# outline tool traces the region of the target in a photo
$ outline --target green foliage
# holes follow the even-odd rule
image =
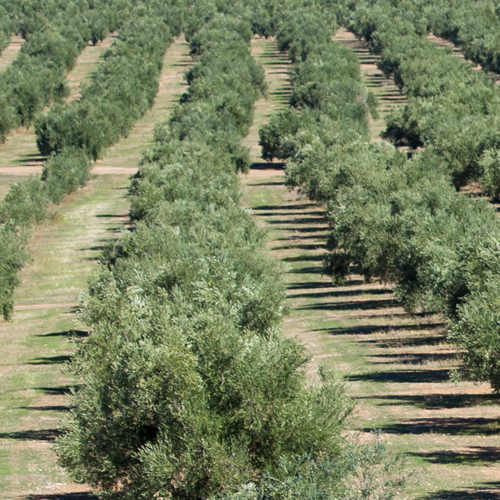
[[[45,187],[38,177],[31,177],[26,181],[13,184],[5,197],[0,204],[0,310],[5,320],[11,319],[13,312],[13,299],[14,291],[20,282],[18,274],[27,258],[27,254],[25,246],[27,231],[31,226],[40,222],[47,218],[47,208],[49,201]]]
[[[90,84],[83,89],[81,99],[71,104],[53,106],[48,114],[36,119],[37,143],[42,154],[51,157],[44,165],[41,179],[35,178],[13,185],[0,207],[0,223],[7,222],[21,228],[27,228],[46,218],[49,202],[60,203],[65,195],[74,192],[88,181],[92,165],[89,158],[96,159],[106,147],[128,133],[136,119],[152,106],[157,90],[162,58],[167,45],[172,41],[167,25],[182,18],[165,19],[169,7],[174,7],[175,3],[159,5],[145,0],[130,10],[127,1],[99,2],[67,2],[59,4],[40,2],[25,2],[13,9],[13,16],[20,21],[21,29],[28,38],[17,60],[5,74],[6,83],[0,98],[0,138],[4,138],[17,123],[28,125],[44,106],[67,95],[67,89],[63,83],[63,76],[73,65],[78,54],[92,37],[94,43],[106,36],[110,29],[122,28],[117,39],[106,53]],[[0,269],[6,273],[4,288],[17,286],[18,280],[9,278],[13,270],[21,269],[6,262]],[[117,14],[116,7],[126,8],[127,14]],[[49,23],[44,16],[49,14],[55,18]],[[6,309],[6,317],[10,316],[12,309]],[[12,296],[13,288],[6,294]],[[19,248],[20,256],[25,249]],[[67,16],[73,16],[70,23]]]
[[[389,500],[398,496],[408,477],[404,467],[405,458],[389,453],[383,442],[377,441],[372,445],[359,445],[351,443],[344,447],[341,454],[333,459],[329,457],[320,457],[314,460],[307,456],[296,457],[292,459],[282,459],[276,471],[272,473],[266,473],[259,485],[251,482],[244,485],[235,493],[218,497],[224,500],[265,500],[270,499],[285,500],[336,500],[341,498],[348,500]]]
[[[500,195],[500,150],[486,150],[479,162],[479,164],[483,172],[482,182],[485,188],[485,193],[492,196],[493,200],[498,200]]]
[[[101,270],[82,303],[83,319],[93,332],[82,342],[71,366],[83,382],[73,397],[74,408],[66,420],[65,433],[56,442],[61,462],[75,478],[99,489],[108,498],[133,499],[159,497],[203,499],[237,495],[253,482],[264,491],[272,491],[273,476],[283,478],[282,496],[305,490],[296,488],[300,471],[319,484],[328,481],[342,491],[340,475],[346,470],[370,491],[385,491],[379,498],[389,498],[394,479],[374,479],[385,468],[383,454],[369,450],[349,452],[340,433],[353,406],[337,373],[323,369],[314,384],[306,382],[304,347],[279,333],[285,295],[281,267],[266,254],[264,233],[240,205],[236,172],[241,169],[240,142],[249,130],[252,106],[263,90],[261,71],[250,57],[245,24],[229,15],[215,15],[211,10],[208,22],[190,34],[196,64],[188,74],[189,88],[167,124],[157,127],[154,146],[145,155],[129,189],[134,229],[110,244],[103,253]]]
[[[105,148],[116,142],[122,136],[126,136],[137,119],[151,107],[158,89],[158,83],[164,52],[172,40],[167,27],[160,17],[161,12],[154,8],[142,11],[138,6],[135,12],[129,13],[131,19],[122,29],[110,48],[104,55],[104,60],[93,75],[91,84],[83,88],[81,99],[67,104],[53,107],[48,114],[40,117],[35,124],[38,148],[43,156],[59,152],[67,148],[75,148],[83,150],[89,157],[95,160],[101,156]]]
[[[452,56],[449,52],[439,48],[425,37],[430,25],[436,34],[450,37],[464,48],[468,46],[468,40],[475,32],[479,38],[472,43],[481,45],[485,30],[491,29],[500,22],[481,2],[475,3],[473,9],[478,11],[478,18],[471,17],[469,4],[458,0],[451,2],[429,2],[425,0],[395,4],[389,1],[375,2],[358,1],[355,9],[349,17],[348,25],[356,34],[365,38],[374,52],[383,55],[379,67],[387,76],[393,75],[395,82],[408,97],[408,105],[394,109],[388,117],[385,137],[398,146],[431,147],[442,159],[442,166],[448,170],[457,189],[473,181],[483,180],[482,155],[488,150],[497,150],[500,144],[497,132],[497,119],[500,94],[496,84],[487,74],[473,70],[470,64]],[[466,49],[466,56],[478,62],[482,61],[488,67],[498,55],[491,54],[484,59],[469,56]],[[461,38],[462,33],[467,33],[465,39]]]
[[[14,291],[19,282],[18,272],[22,268],[26,258],[26,253],[24,249],[24,238],[21,232],[14,226],[10,223],[2,223],[0,226],[0,310],[5,320],[11,319],[13,312],[13,304],[14,306],[13,295]]]
[[[451,1],[427,2],[426,11],[431,29],[436,35],[447,39],[458,45],[466,58],[480,65],[485,69],[496,73],[500,72],[500,39],[498,35],[498,30],[500,26],[500,20],[498,16],[498,2],[482,1],[469,3],[460,0]]]
[[[449,339],[461,348],[462,365],[460,375],[473,380],[489,382],[497,393],[500,392],[500,338],[499,319],[500,292],[496,275],[490,274],[482,285],[481,290],[475,291],[459,309],[459,318],[450,333]],[[498,251],[489,256],[498,259]]]
[[[43,220],[47,217],[46,209],[49,201],[42,185],[38,177],[30,177],[28,180],[13,184],[5,197],[0,204],[0,223],[10,223],[20,227],[33,225]]]
[[[108,9],[114,9],[114,3],[101,0],[90,2],[86,1],[52,2],[47,1],[37,2],[20,2],[12,4],[9,16],[5,22],[12,23],[11,30],[18,30],[26,40],[21,49],[15,62],[0,75],[0,87],[2,91],[0,110],[0,140],[4,142],[8,131],[21,125],[27,127],[31,125],[36,117],[46,106],[67,96],[68,89],[65,84],[65,76],[75,63],[76,58],[86,45],[87,41],[93,36],[96,41],[104,38],[111,28],[111,22]],[[93,24],[92,17],[99,17],[102,26],[101,33],[91,35],[89,24]]]
[[[334,43],[328,38],[316,45],[300,60],[295,60],[290,76],[291,88],[290,107],[273,116],[268,123],[262,127],[259,133],[263,159],[271,161],[275,158],[295,161],[302,164],[305,157],[309,156],[311,150],[322,144],[331,145],[362,136],[366,137],[368,133],[367,114],[370,106],[369,97],[361,82],[359,64],[353,52]],[[282,36],[284,47],[287,37],[295,36],[300,39],[308,34],[299,30],[277,36],[279,41]],[[321,23],[317,31],[321,34],[326,28],[321,20],[315,19],[316,24]],[[289,186],[297,186],[301,182],[291,181]],[[308,20],[313,23],[314,18]],[[372,108],[374,103],[371,97]]]
[[[497,121],[499,97],[497,86],[487,74],[473,70],[469,64],[436,47],[426,37],[430,17],[432,23],[471,29],[474,23],[470,18],[463,24],[466,3],[453,1],[453,7],[423,1],[403,2],[358,0],[340,13],[349,28],[368,42],[373,52],[381,54],[380,69],[395,82],[408,97],[408,104],[394,109],[388,118],[385,136],[395,144],[419,148],[410,159],[387,143],[368,144],[366,130],[366,112],[356,105],[363,103],[371,112],[374,102],[359,84],[353,56],[336,49],[334,44],[321,42],[302,59],[293,54],[291,107],[274,117],[260,132],[263,158],[270,160],[274,157],[286,160],[287,186],[300,188],[309,198],[325,206],[330,228],[324,270],[339,285],[354,269],[368,279],[377,278],[395,285],[397,297],[409,312],[423,309],[442,313],[449,322],[450,340],[460,346],[462,362],[461,374],[475,380],[488,380],[496,391],[500,390],[497,346],[500,335],[496,323],[498,267],[497,247],[500,236],[495,210],[486,202],[456,192],[460,187],[479,179],[483,184],[485,193],[497,199],[500,185],[498,162],[499,137]],[[473,6],[494,27],[499,21],[482,2]],[[290,38],[284,29],[281,35],[284,48],[291,48]],[[317,21],[318,35],[322,33],[321,21]]]
[[[86,184],[89,178],[92,165],[84,153],[75,149],[65,150],[47,161],[44,165],[41,177],[48,197],[53,203],[60,203],[65,195],[75,192]]]

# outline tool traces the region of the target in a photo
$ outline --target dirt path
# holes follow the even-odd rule
[[[0,58],[0,72],[1,72],[8,68],[16,58],[24,42],[23,38],[17,35],[13,35],[10,40],[9,44],[2,52]]]
[[[67,394],[74,380],[61,370],[74,348],[74,342],[87,334],[76,321],[79,295],[86,290],[89,276],[97,269],[96,262],[103,244],[107,238],[115,236],[128,220],[128,205],[125,195],[128,185],[128,175],[107,173],[109,175],[98,176],[84,189],[66,199],[52,222],[37,228],[29,248],[33,260],[22,272],[22,284],[17,291],[15,299],[16,306],[14,320],[9,323],[0,321],[0,348],[3,354],[0,363],[0,499],[53,500],[88,499],[88,487],[74,484],[57,464],[55,454],[51,448],[53,439],[57,436],[60,419],[68,408]],[[182,88],[179,83],[185,68],[187,46],[177,43],[162,74],[162,94],[143,126],[152,130],[155,120],[165,120],[173,104],[177,101]],[[140,143],[136,138],[136,148],[143,150],[152,136],[136,133],[147,142]],[[173,82],[173,88],[166,88]]]
[[[191,61],[189,54],[189,46],[183,37],[178,37],[167,51],[163,60],[163,69],[160,79],[159,90],[153,108],[146,113],[142,118],[138,120],[128,137],[123,139],[108,149],[105,157],[97,162],[93,170],[93,174],[133,174],[137,169],[137,165],[142,153],[152,142],[155,124],[166,120],[172,106],[177,103],[178,97],[185,87],[184,74]]]
[[[243,142],[245,146],[250,148],[250,153],[252,161],[258,164],[262,162],[261,155],[261,150],[258,144],[259,138],[259,130],[263,124],[267,123],[272,115],[276,113],[278,109],[286,106],[291,89],[288,83],[287,77],[290,64],[288,59],[284,58],[278,53],[276,43],[273,38],[266,39],[255,36],[251,43],[251,55],[260,61],[264,68],[265,72],[266,81],[268,85],[267,98],[263,98],[257,101],[254,110],[254,120],[248,135]],[[256,175],[259,170],[255,164],[251,174]],[[261,168],[267,165],[262,163]]]
[[[297,337],[306,344],[312,359],[308,368],[312,376],[320,364],[335,365],[346,376],[349,392],[358,403],[350,424],[353,431],[368,433],[374,428],[380,429],[385,440],[393,450],[408,453],[410,465],[418,469],[418,483],[401,498],[424,499],[500,499],[500,409],[488,386],[469,383],[452,384],[448,379],[449,369],[455,366],[453,352],[445,342],[440,318],[432,315],[407,315],[398,305],[390,288],[379,283],[364,284],[358,276],[353,276],[345,287],[333,287],[329,279],[321,275],[326,229],[323,210],[293,192],[289,192],[283,184],[283,173],[276,169],[259,168],[242,179],[243,203],[254,210],[255,215],[268,230],[268,244],[272,255],[280,258],[287,266],[288,302],[291,312],[284,325],[284,333]],[[286,88],[286,81],[283,75],[281,86]]]

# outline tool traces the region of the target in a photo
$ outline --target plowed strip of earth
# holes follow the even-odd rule
[[[14,320],[9,323],[0,321],[0,347],[2,354],[0,362],[0,499],[52,500],[91,499],[87,486],[75,484],[57,464],[52,442],[59,432],[60,419],[69,408],[67,395],[75,381],[69,374],[62,371],[78,340],[88,334],[77,322],[78,296],[86,290],[88,277],[97,270],[97,260],[105,240],[118,235],[118,231],[128,223],[128,203],[125,196],[128,185],[128,175],[107,171],[108,175],[98,176],[85,188],[67,198],[49,223],[37,227],[30,244],[32,262],[22,270],[22,284],[17,291]],[[155,122],[166,120],[172,106],[178,99],[187,56],[187,46],[178,43],[172,46],[162,73],[163,94],[169,96],[157,99],[148,121],[142,125],[152,130]],[[149,134],[142,144],[136,138],[136,145],[139,150],[145,149],[151,138]],[[173,88],[166,88],[173,81]]]
[[[457,365],[453,349],[446,343],[441,317],[429,314],[409,315],[398,305],[390,286],[375,282],[367,284],[354,274],[344,287],[334,287],[329,279],[322,275],[322,255],[325,250],[327,226],[323,209],[284,187],[284,172],[276,165],[266,168],[258,165],[242,178],[243,204],[252,208],[259,223],[268,229],[268,244],[271,254],[281,259],[287,267],[287,301],[291,312],[284,325],[284,333],[296,337],[305,344],[312,358],[308,369],[312,377],[319,365],[335,366],[345,376],[349,394],[358,402],[350,423],[351,431],[361,433],[362,439],[374,429],[380,430],[383,438],[392,450],[409,454],[409,467],[417,468],[417,483],[398,498],[425,499],[500,499],[500,410],[497,399],[486,384],[461,383],[453,384],[449,379],[449,370]],[[253,41],[269,47],[256,55],[266,67],[271,62],[278,65],[281,57],[274,49],[273,41]],[[287,86],[286,75],[282,75],[280,85],[283,93]],[[380,94],[386,93],[386,84],[379,80]],[[265,116],[256,113],[256,119],[265,120]],[[279,106],[278,102],[271,100],[271,106]]]
[[[22,46],[24,42],[23,38],[17,35],[13,35],[10,40],[9,44],[2,52],[0,58],[0,72],[1,72],[8,68],[17,57],[18,53]]]

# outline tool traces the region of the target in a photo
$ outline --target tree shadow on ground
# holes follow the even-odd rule
[[[266,210],[278,210],[282,211],[287,210],[304,210],[310,208],[318,206],[313,203],[305,202],[307,203],[298,203],[287,205],[263,205],[251,208],[255,211]]]
[[[316,262],[321,261],[323,260],[322,255],[298,255],[300,256],[289,257],[285,257],[281,259],[282,261],[287,262],[304,262],[309,261]]]
[[[434,418],[406,419],[386,426],[382,426],[381,430],[385,433],[394,434],[414,434],[418,435],[425,434],[438,434],[460,436],[491,436],[500,434],[500,426],[497,418],[470,418],[450,417],[448,418]]]
[[[57,355],[59,356],[46,357],[42,357],[36,358],[32,361],[26,364],[35,365],[47,365],[62,364],[67,362],[71,360],[71,356],[65,355]]]
[[[311,267],[313,266],[309,267],[304,267],[297,269],[292,269],[287,272],[290,274],[322,274],[323,272],[323,266],[317,266]]]
[[[319,299],[323,298],[346,297],[353,297],[363,295],[388,295],[393,293],[390,289],[371,289],[369,290],[348,290],[344,291],[340,290],[332,290],[327,292],[307,293],[294,294],[288,295],[288,298],[315,298]],[[288,287],[289,289],[293,289],[293,287]]]
[[[500,500],[500,482],[493,483],[485,483],[484,486],[479,486],[472,489],[462,490],[441,490],[434,493],[430,493],[425,496],[419,498],[418,500]]]
[[[337,311],[374,310],[388,308],[395,308],[399,306],[399,303],[394,299],[390,299],[372,300],[368,299],[366,300],[347,302],[321,303],[317,303],[303,306],[298,310],[322,310]]]
[[[34,388],[34,389],[42,392],[47,395],[67,395],[71,394],[72,389],[77,390],[78,390],[79,386],[73,386],[65,385],[67,386],[53,387],[38,387]]]
[[[306,224],[310,229],[310,225],[314,225],[325,224],[326,220],[324,217],[316,216],[318,217],[306,217],[286,219],[270,220],[267,221],[267,224],[278,225],[293,225]],[[314,229],[321,230],[326,229],[322,227],[317,227]],[[276,214],[277,217],[282,214]]]
[[[293,212],[287,211],[286,214],[288,216],[303,216],[306,214],[309,216],[315,216],[319,217],[324,218],[324,212],[322,211],[308,211],[304,213],[304,211],[299,211]],[[286,215],[281,211],[275,210],[277,211],[259,212],[259,216],[264,217],[273,217]]]
[[[61,431],[57,429],[44,429],[42,430],[30,430],[22,431],[6,432],[0,433],[0,439],[12,439],[25,441],[25,440],[48,441],[52,442],[57,437],[61,434]]]
[[[428,353],[400,353],[382,354],[370,355],[370,358],[377,360],[377,363],[384,364],[420,365],[436,361],[440,362],[454,360],[457,358],[455,352],[432,352]]]
[[[425,346],[435,346],[446,342],[446,336],[443,334],[437,335],[423,335],[404,337],[396,337],[380,339],[362,339],[358,342],[369,344],[373,344],[377,347],[384,348],[399,348]],[[407,328],[398,328],[398,330],[407,330],[412,331],[438,329],[443,326],[439,324],[425,324],[423,325],[407,325]],[[390,327],[386,330],[394,330],[396,327]]]
[[[23,498],[26,500],[99,500],[98,497],[88,492],[74,492],[76,493],[48,494],[42,494],[30,495]]]
[[[436,370],[403,371],[405,370],[381,371],[349,376],[345,378],[350,381],[366,381],[380,383],[436,383],[449,381],[449,369],[434,369]]]
[[[435,335],[435,330],[442,330],[445,325],[444,323],[429,322],[429,323],[394,324],[379,324],[359,325],[350,327],[328,328],[317,329],[313,330],[326,332],[331,335],[366,335],[374,333],[384,333],[389,332],[397,334],[399,332],[403,333],[408,332],[433,330],[433,335],[404,336],[388,337],[373,339],[360,339],[359,342],[371,344],[375,344],[378,347],[385,347],[389,348],[424,345],[435,345],[446,341],[445,334]],[[402,316],[399,314],[394,314],[394,316]]]
[[[251,164],[250,169],[251,170],[284,170],[285,166],[285,164],[281,162],[256,162]]]
[[[129,216],[128,212],[127,214],[98,214],[94,216],[97,218],[108,218],[113,219],[115,218],[124,219],[128,220],[130,216]]]
[[[287,289],[292,290],[317,289],[326,288],[331,288],[332,286],[330,282],[320,281],[315,281],[313,282],[292,282],[287,285]]]
[[[37,411],[50,411],[65,412],[69,411],[74,408],[74,406],[58,405],[51,405],[47,406],[22,406],[17,409],[21,409]]]
[[[321,235],[321,237],[317,235],[300,235],[294,234],[289,236],[281,238],[274,238],[274,241],[288,241],[286,242],[305,240],[319,240],[320,238],[324,238],[324,235]],[[365,282],[362,280],[358,280],[360,284]]]
[[[88,331],[78,330],[67,330],[69,331],[54,332],[45,334],[35,335],[38,337],[65,337],[72,338],[70,337],[81,338],[88,337],[89,333]]]
[[[13,160],[12,163],[17,164],[42,163],[45,162],[49,158],[42,156],[38,154],[27,154]]]
[[[104,245],[97,245],[90,247],[86,247],[78,249],[78,251],[83,252],[87,252],[92,251],[101,252],[107,247]]]
[[[323,250],[325,249],[325,245],[321,244],[298,244],[283,246],[278,246],[271,248],[274,250],[307,250],[312,251],[319,250]],[[331,281],[328,286],[332,286]],[[321,258],[322,260],[322,256],[318,256]]]
[[[253,187],[266,186],[279,186],[284,185],[284,182],[280,181],[266,181],[268,182],[252,183],[247,185]]]
[[[312,227],[309,226],[305,227],[292,227],[294,228],[286,227],[277,227],[273,230],[284,231],[292,231],[306,233],[323,233],[328,230],[328,226],[316,226]],[[288,240],[294,239],[297,237],[295,236],[288,238]],[[291,221],[290,224],[295,224],[295,221]],[[320,237],[321,236],[316,236],[316,239]],[[276,222],[276,224],[280,224],[280,222]]]
[[[470,395],[472,394],[436,394],[414,395],[372,395],[355,397],[355,399],[373,401],[379,406],[406,406],[411,405],[430,410],[467,408],[479,406],[491,406],[498,405],[500,399],[498,395],[493,394]]]
[[[481,446],[479,447],[472,447],[465,450],[458,451],[452,450],[443,450],[430,452],[414,453],[408,453],[408,455],[418,457],[435,464],[439,464],[470,465],[468,466],[479,465],[487,463],[497,463],[500,459],[500,447],[487,447]]]

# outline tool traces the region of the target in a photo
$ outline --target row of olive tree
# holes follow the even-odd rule
[[[83,303],[83,316],[92,333],[82,342],[71,366],[82,380],[62,436],[56,443],[61,462],[77,480],[85,481],[109,498],[134,499],[173,498],[278,499],[391,498],[393,489],[400,484],[399,463],[379,447],[345,448],[340,432],[352,406],[337,375],[327,370],[321,371],[317,383],[307,383],[303,368],[307,360],[303,346],[280,335],[279,328],[284,309],[284,286],[280,266],[266,254],[264,233],[240,205],[237,172],[248,168],[248,152],[240,145],[252,121],[254,103],[266,90],[263,70],[250,55],[251,24],[247,4],[233,2],[220,12],[213,11],[213,3],[195,3],[186,22],[194,63],[186,75],[189,87],[167,123],[157,128],[154,147],[145,154],[130,189],[133,230],[109,245],[102,258],[103,264]]]
[[[484,186],[484,192],[498,198],[500,191],[500,165],[494,160],[500,147],[500,137],[497,131],[500,112],[500,90],[493,79],[484,72],[474,71],[470,64],[439,48],[426,38],[430,22],[421,1],[407,2],[397,6],[388,0],[377,2],[361,0],[346,21],[348,28],[367,41],[373,51],[382,57],[379,67],[387,76],[393,75],[395,82],[408,97],[408,104],[394,109],[387,122],[385,137],[397,145],[405,145],[415,148],[423,146],[432,151],[457,189],[477,180]]]
[[[449,178],[456,188],[472,180],[481,180],[486,193],[498,197],[500,181],[499,142],[496,123],[498,114],[499,90],[492,78],[460,63],[456,58],[430,45],[424,38],[427,21],[418,2],[398,6],[383,4],[384,13],[368,3],[360,2],[360,11],[353,14],[351,26],[371,34],[369,38],[378,40],[382,55],[381,68],[388,73],[394,72],[394,77],[409,97],[408,106],[394,113],[388,120],[387,138],[418,136],[427,150],[402,166],[404,173],[402,188],[394,188],[391,196],[378,205],[388,216],[385,221],[385,236],[371,247],[371,252],[361,244],[358,249],[373,258],[367,269],[376,269],[377,256],[386,255],[386,260],[375,273],[398,282],[400,296],[411,310],[418,304],[443,312],[449,320],[450,340],[460,346],[464,373],[473,379],[490,382],[496,392],[500,391],[500,331],[498,327],[498,250],[500,234],[494,209],[484,201],[462,197],[446,186]],[[445,8],[440,15],[444,17],[454,17]],[[433,14],[435,20],[439,13],[437,7]],[[354,233],[347,240],[354,242]],[[391,240],[391,247],[385,246]]]
[[[11,14],[17,23],[15,29],[21,33],[26,40],[13,64],[0,74],[0,141],[4,142],[9,132],[20,126],[29,127],[44,107],[67,96],[68,90],[65,84],[66,73],[73,67],[77,57],[90,40],[96,42],[106,36],[109,31],[117,27],[119,20],[116,15],[110,14],[116,9],[115,2],[108,2],[104,0],[88,1],[51,2],[47,0],[14,3]]]
[[[178,35],[179,26],[178,17],[174,15],[173,2],[165,2],[158,6],[155,2],[141,2],[129,12],[130,20],[121,28],[120,33],[108,51],[104,54],[103,61],[93,75],[91,82],[82,89],[81,96],[78,100],[52,107],[50,111],[37,119],[35,126],[38,147],[42,155],[57,154],[68,148],[75,148],[83,151],[91,158],[95,160],[101,156],[106,148],[128,134],[136,120],[144,114],[152,105],[158,90],[159,78],[165,51],[172,41],[172,33]]]
[[[150,107],[157,91],[162,58],[167,46],[172,40],[167,23],[179,24],[175,15],[176,11],[165,2],[141,1],[133,7],[129,2],[126,17],[122,14],[119,24],[120,32],[93,76],[90,84],[83,89],[82,99],[71,105],[55,106],[46,117],[40,118],[38,124],[66,122],[66,130],[61,130],[60,141],[65,143],[53,151],[48,161],[44,163],[41,178],[32,178],[27,181],[15,184],[0,205],[0,225],[6,225],[0,236],[0,248],[13,249],[0,253],[0,309],[7,320],[11,317],[13,309],[13,294],[18,282],[18,273],[26,257],[23,243],[26,238],[26,230],[49,215],[47,209],[51,203],[60,203],[65,195],[75,191],[88,181],[92,166],[91,159],[96,153],[128,132],[136,119]],[[106,4],[100,15],[113,21],[119,17],[112,4]],[[32,9],[39,14],[40,6],[35,3]],[[71,10],[69,3],[64,7]],[[47,154],[51,151],[42,151]]]
[[[500,2],[488,0],[477,0],[473,1],[461,0],[447,0],[437,1],[425,0],[422,11],[428,20],[429,27],[434,34],[449,40],[458,46],[466,58],[480,65],[485,69],[500,74]]]
[[[486,201],[468,197],[455,190],[454,159],[464,153],[459,135],[454,145],[450,142],[449,157],[433,141],[411,159],[388,143],[371,144],[359,133],[366,119],[360,115],[360,124],[352,127],[347,120],[343,130],[331,133],[323,126],[320,131],[315,123],[328,123],[332,116],[342,117],[341,106],[332,99],[331,109],[327,106],[312,125],[304,120],[308,106],[301,104],[296,110],[293,106],[275,122],[275,135],[271,134],[272,124],[262,130],[261,137],[265,152],[272,136],[272,146],[287,162],[288,183],[291,187],[300,186],[312,199],[325,204],[330,225],[329,251],[325,261],[325,269],[340,284],[354,265],[368,280],[373,277],[395,284],[397,296],[410,312],[420,307],[444,313],[449,322],[449,339],[461,347],[463,373],[476,380],[488,380],[496,391],[500,391],[500,338],[498,304],[500,293],[500,269],[498,257],[500,233],[494,208]],[[387,68],[392,60],[396,81],[404,83],[410,99],[407,109],[420,102],[422,113],[431,112],[434,122],[428,126],[440,127],[447,117],[444,105],[439,118],[433,108],[454,80],[446,74],[439,79],[442,68],[449,68],[452,75],[455,65],[466,74],[456,78],[476,97],[489,88],[493,97],[498,91],[481,75],[475,75],[457,60],[433,48],[419,34],[421,17],[409,9],[405,3],[401,8],[383,4],[387,11],[359,2],[359,9],[351,13],[351,25],[371,43],[382,50],[382,67]],[[472,122],[473,100],[464,98],[455,102],[455,112]],[[479,161],[486,167],[495,165],[498,156],[495,150],[486,150]],[[317,88],[322,78],[311,74],[307,81],[310,88]],[[388,121],[388,131],[392,130],[394,118],[400,111],[396,110]],[[430,69],[437,60],[436,77]],[[287,143],[300,145],[286,150]],[[436,53],[435,61],[425,56]],[[467,143],[474,147],[474,136]],[[485,117],[484,108],[479,110],[480,116]],[[351,76],[345,71],[346,83]],[[458,96],[464,90],[458,85]],[[434,98],[426,99],[427,92]]]
[[[107,2],[28,1],[20,2],[3,0],[0,5],[5,15],[4,22],[10,21],[10,31],[21,33],[26,39],[16,61],[0,77],[0,139],[4,140],[10,129],[21,124],[28,126],[40,110],[56,96],[65,96],[64,76],[72,66],[78,53],[95,34],[94,26],[96,22],[103,23],[102,36],[97,37],[95,41],[102,38],[112,29],[116,28],[116,17],[111,8],[114,4]],[[25,243],[29,227],[47,217],[47,206],[52,201],[59,202],[65,192],[73,191],[83,171],[88,173],[89,167],[87,159],[78,153],[68,153],[45,164],[43,178],[52,172],[50,182],[42,184],[37,178],[15,184],[0,205],[0,312],[6,320],[12,316],[14,291],[19,282],[18,274],[27,257]],[[69,172],[75,173],[70,179]]]
[[[17,30],[16,29],[17,24],[15,20],[14,9],[13,9],[15,2],[10,2],[10,5],[3,6],[3,2],[0,2],[0,55],[9,44],[12,36]]]

